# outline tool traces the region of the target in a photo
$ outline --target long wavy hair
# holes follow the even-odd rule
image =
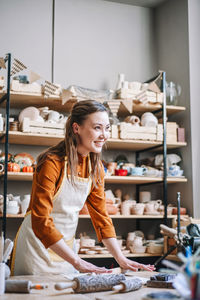
[[[72,109],[71,113],[67,120],[65,130],[65,136],[64,140],[60,142],[56,145],[49,148],[38,156],[37,161],[37,166],[36,170],[38,171],[43,163],[46,159],[48,155],[48,157],[52,155],[57,155],[59,160],[64,160],[67,155],[68,165],[69,171],[71,175],[70,181],[75,186],[74,177],[76,175],[78,163],[78,154],[77,150],[78,140],[78,136],[74,133],[72,125],[75,123],[82,125],[85,120],[87,119],[90,114],[97,112],[108,112],[107,108],[99,102],[92,100],[87,100],[85,101],[81,101],[75,104]],[[100,182],[100,154],[96,153],[90,152],[91,169],[91,174],[92,180],[96,187],[96,182]]]

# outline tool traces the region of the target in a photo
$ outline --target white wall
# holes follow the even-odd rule
[[[200,84],[199,82],[200,78],[199,74],[200,66],[200,37],[199,33],[200,23],[200,0],[188,0],[188,12],[189,18],[188,22],[189,26],[189,50],[190,70],[190,92],[191,114],[191,131],[192,151],[193,169],[192,167],[193,175],[193,188],[194,210],[194,217],[200,218],[200,180],[199,182],[200,174],[200,139],[199,124],[200,114],[199,116],[200,108],[199,98],[200,94]]]
[[[0,0],[0,57],[9,52],[17,58],[22,60],[22,62],[49,80],[51,79],[51,25],[52,5],[51,0],[42,0],[44,1],[36,0]]]
[[[55,82],[59,82],[67,87],[72,84],[95,89],[114,89],[116,85],[118,73],[124,73],[128,81],[139,80],[145,80],[152,77],[157,71],[153,26],[153,11],[150,9],[98,0],[67,0],[60,0],[56,2],[55,39]]]

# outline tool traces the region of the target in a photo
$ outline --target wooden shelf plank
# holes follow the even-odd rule
[[[62,102],[61,97],[57,96],[46,98],[42,95],[34,93],[30,93],[16,92],[11,91],[10,96],[10,106],[14,108],[24,108],[30,106],[40,107],[47,106],[51,109],[53,109],[59,111],[67,112],[71,110],[72,107],[75,102],[76,101],[72,100],[69,101],[63,105],[62,106]],[[6,93],[0,93],[0,99],[4,94]]]
[[[161,219],[165,217],[162,215],[131,215],[127,216],[121,215],[111,215],[109,216],[113,219]],[[25,215],[23,214],[7,214],[7,218],[24,218]],[[79,215],[79,219],[90,219],[90,215]],[[173,219],[177,217],[176,215],[170,215],[169,214],[168,219]],[[2,214],[0,214],[0,218],[2,218]]]
[[[113,219],[162,219],[165,217],[162,215],[127,215],[129,216],[121,215],[111,215],[109,216]],[[90,219],[90,215],[79,215],[79,218],[82,219]],[[173,219],[177,217],[176,215],[168,215],[168,219]]]
[[[19,172],[8,172],[8,180],[13,181],[32,181],[33,177],[33,173]]]
[[[56,109],[57,111],[61,111],[65,112],[70,111],[73,105],[76,101],[72,99],[63,105],[62,106],[62,101],[60,96],[54,97],[44,98],[44,96],[39,94],[34,93],[30,93],[16,92],[11,91],[10,96],[10,105],[15,108],[24,108],[28,106],[33,106],[38,107],[47,106],[51,109]],[[127,100],[131,102],[132,102],[132,113],[135,114],[133,113],[141,114],[147,111],[154,111],[159,109],[162,107],[161,104],[146,104],[148,105],[141,104],[137,104],[132,100]],[[185,111],[186,108],[182,106],[169,106],[169,105],[165,108],[167,108],[167,114],[169,115],[174,114],[178,112]],[[123,104],[121,104],[119,108],[119,115],[126,115],[130,114],[127,110]],[[0,95],[0,99],[5,93],[5,92],[1,92]],[[114,100],[123,101],[122,99],[112,99]]]
[[[136,176],[107,176],[105,177],[105,181],[106,183],[123,184],[138,184],[162,182],[163,180],[163,178],[159,177],[154,177]],[[169,177],[168,179],[167,177],[167,182],[170,183],[187,182],[187,178],[181,177]]]
[[[63,139],[64,139],[64,135],[41,134],[31,133],[24,133],[20,131],[9,131],[9,143],[11,144],[34,145],[50,146],[54,145],[58,143]],[[154,141],[132,140],[110,139],[109,138],[106,144],[108,149],[134,150],[136,151],[150,148],[156,146],[163,145],[159,142]],[[179,148],[181,147],[188,146],[186,142],[179,142],[172,144],[168,144],[167,147],[169,149]],[[0,137],[5,133],[1,132]],[[3,138],[1,142],[5,142]]]
[[[136,176],[106,176],[105,179],[105,183],[124,184],[138,184],[162,182],[163,180],[162,178],[158,177],[154,177]],[[32,181],[33,177],[33,174],[31,173],[19,172],[8,172],[8,180],[25,181]],[[182,183],[187,182],[187,178],[183,177],[177,178],[179,177],[169,177],[167,180],[168,183]],[[0,175],[3,176],[3,174]]]
[[[98,258],[112,258],[114,257],[110,254],[95,254],[91,255],[87,254],[79,254],[80,257],[84,259],[85,258],[95,258],[93,259]],[[134,254],[136,253],[132,253],[124,255],[127,257],[158,257],[162,255],[163,254],[156,254],[142,253]]]
[[[23,214],[7,214],[6,217],[9,218],[24,218],[25,215]],[[0,214],[0,218],[4,217],[2,216],[4,215]]]

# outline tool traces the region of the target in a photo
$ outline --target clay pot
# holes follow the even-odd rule
[[[180,215],[185,215],[186,213],[186,208],[181,207],[180,210]],[[174,207],[172,211],[172,214],[177,215],[177,209],[178,211],[177,207]]]
[[[133,206],[131,210],[131,213],[137,215],[143,215],[145,206],[143,203],[138,203],[134,205]]]
[[[106,208],[107,212],[109,215],[113,215],[117,214],[118,210],[118,209],[115,205],[107,203],[106,204]]]

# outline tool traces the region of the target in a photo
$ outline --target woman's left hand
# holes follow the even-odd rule
[[[127,257],[122,257],[124,258],[121,258],[118,262],[121,268],[125,270],[139,271],[137,270],[142,269],[148,271],[154,271],[155,269],[154,265],[147,264],[149,265],[141,264],[136,262],[126,258]]]

